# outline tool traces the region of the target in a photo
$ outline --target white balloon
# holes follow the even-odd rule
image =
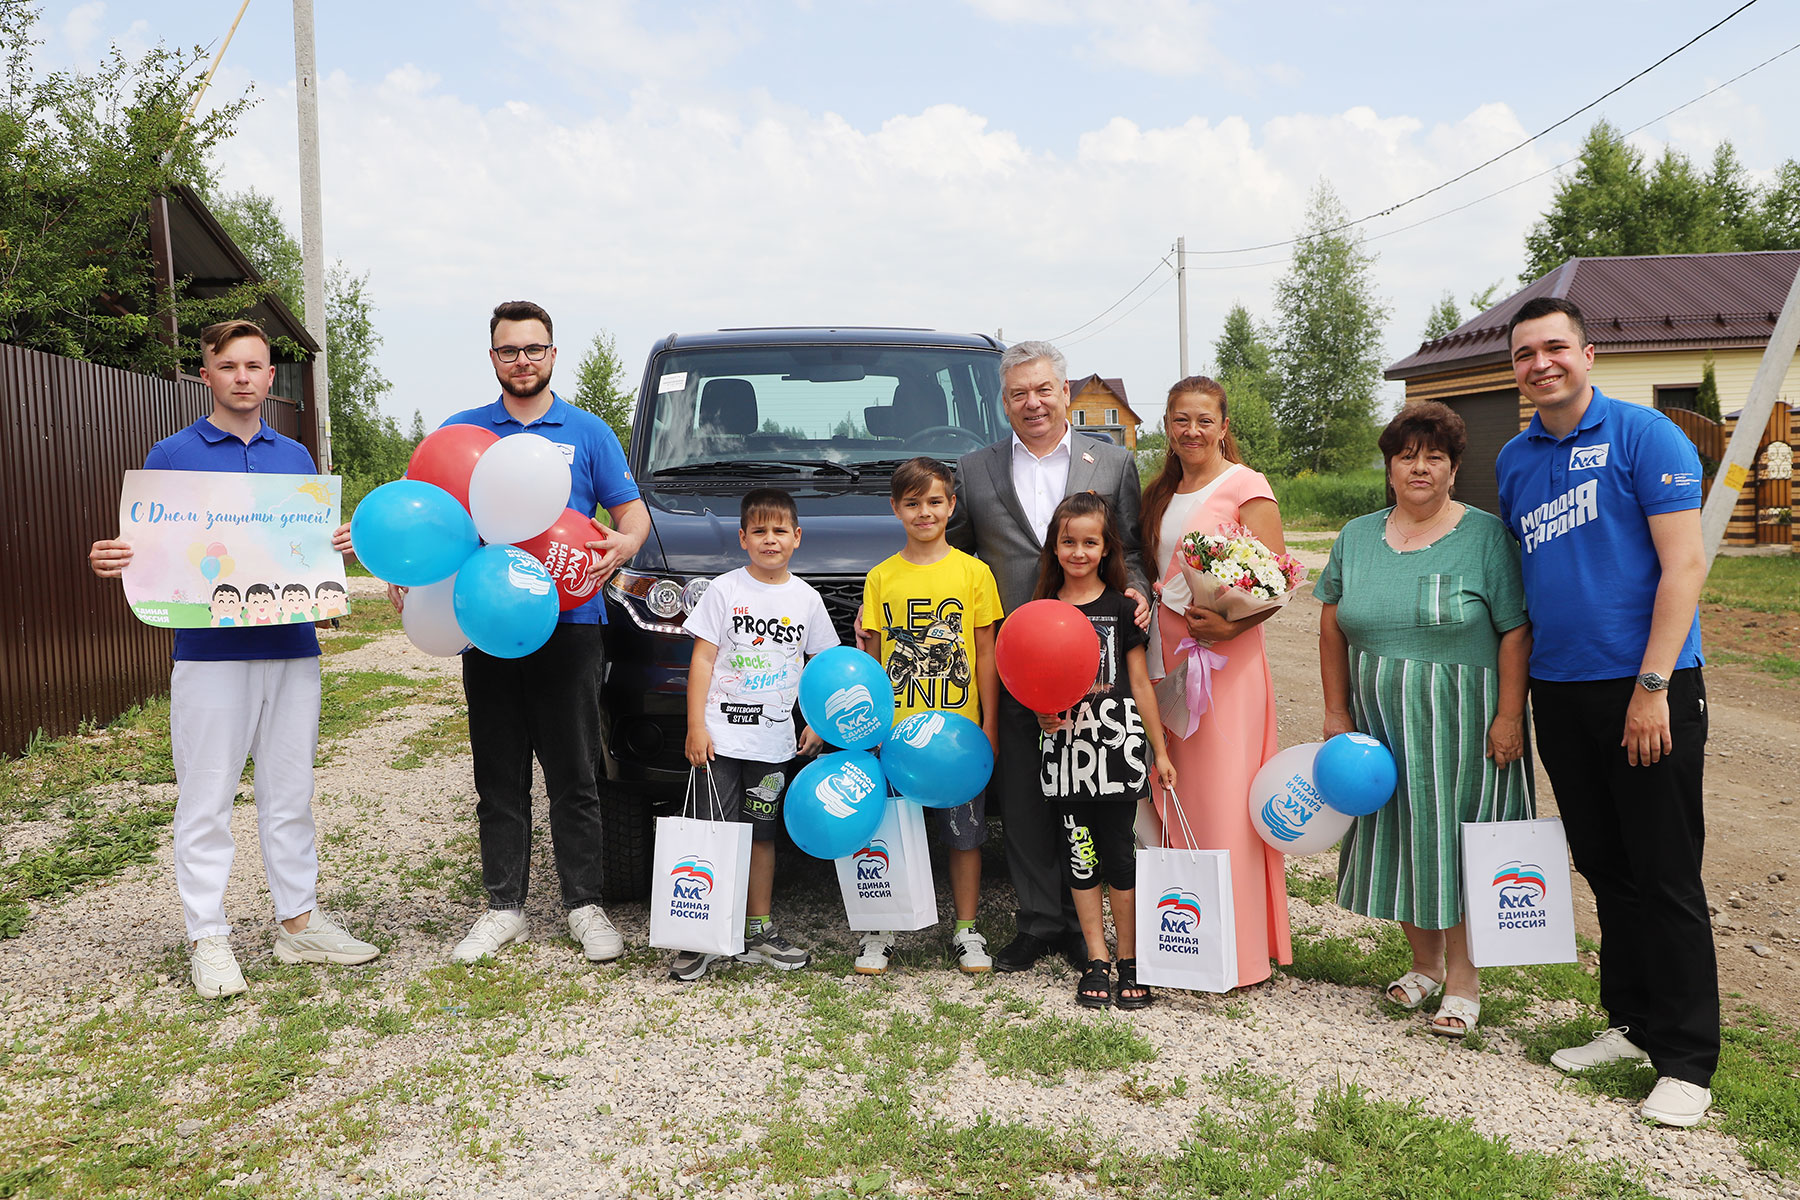
[[[1337,843],[1355,819],[1328,806],[1313,780],[1313,760],[1323,743],[1302,743],[1277,753],[1255,774],[1247,800],[1250,820],[1260,837],[1269,845],[1292,857],[1324,851]]]
[[[559,518],[570,501],[572,476],[561,447],[538,434],[522,433],[502,438],[482,452],[472,472],[469,487],[469,509],[481,538],[489,544],[510,544],[529,540],[544,532]]]
[[[453,597],[456,574],[434,584],[413,587],[407,591],[401,616],[404,630],[414,645],[426,653],[438,657],[455,657],[471,644],[454,615]]]

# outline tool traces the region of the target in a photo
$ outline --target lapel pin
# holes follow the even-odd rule
[[[1081,456],[1083,461],[1089,464],[1093,464],[1095,461],[1094,457],[1089,453],[1084,451]]]

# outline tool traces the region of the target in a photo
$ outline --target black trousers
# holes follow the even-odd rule
[[[1636,685],[1635,678],[1577,682],[1531,680],[1530,693],[1540,756],[1553,786],[1575,865],[1594,891],[1602,937],[1600,980],[1601,1001],[1612,1025],[1628,1027],[1630,1039],[1649,1054],[1659,1074],[1708,1087],[1720,1053],[1720,1016],[1715,948],[1701,873],[1705,834],[1702,798],[1702,771],[1708,720],[1702,671],[1694,667],[1675,672],[1668,687],[1673,751],[1654,765],[1630,766],[1621,743],[1626,710]]]
[[[546,645],[519,659],[501,659],[471,648],[462,656],[474,773],[483,880],[492,909],[522,909],[526,900],[531,852],[531,795],[533,753],[543,768],[548,795],[550,827],[563,904],[570,909],[599,903],[602,897],[601,825],[597,785],[599,698],[604,654],[601,626],[559,623]]]
[[[1040,785],[1039,728],[1036,716],[1003,691],[999,713],[1000,756],[997,775],[1006,859],[1018,899],[1017,930],[1053,943],[1081,929],[1063,878],[1061,863],[1066,854],[1066,844],[1058,814],[1044,796]]]

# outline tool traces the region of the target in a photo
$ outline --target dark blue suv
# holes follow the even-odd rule
[[[688,772],[684,751],[690,639],[682,625],[711,579],[746,563],[737,538],[739,504],[746,490],[779,486],[796,496],[804,537],[790,568],[818,589],[846,643],[868,570],[900,548],[905,538],[887,503],[891,472],[906,459],[927,454],[950,462],[1009,433],[1000,398],[999,341],[916,329],[835,328],[740,329],[666,337],[652,349],[638,396],[628,460],[651,514],[653,531],[634,560],[607,585],[606,670],[602,691],[606,884],[609,898],[640,898],[648,889],[652,815],[678,806]]]

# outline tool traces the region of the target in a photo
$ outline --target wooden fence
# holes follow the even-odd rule
[[[167,380],[0,344],[0,753],[18,753],[39,729],[55,737],[74,731],[85,720],[103,721],[167,689],[172,632],[143,625],[131,615],[118,582],[97,579],[86,564],[91,542],[118,535],[118,500],[123,471],[139,468],[150,446],[212,411],[211,393],[196,379]],[[292,401],[270,397],[263,416],[273,429],[301,438],[300,413]]]
[[[1792,545],[1791,472],[1792,444],[1797,431],[1793,412],[1787,403],[1777,401],[1761,433],[1748,480],[1739,493],[1728,523],[1724,544],[1729,546]],[[1691,439],[1702,456],[1715,462],[1722,460],[1738,418],[1729,416],[1722,424],[1689,410],[1664,410]],[[1711,479],[1705,486],[1710,492]]]

